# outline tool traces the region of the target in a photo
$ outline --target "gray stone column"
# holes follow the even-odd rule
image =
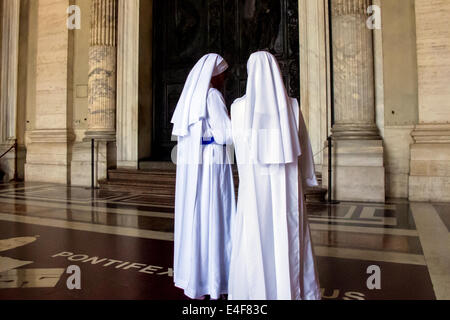
[[[335,123],[332,130],[334,138],[345,139],[379,139],[378,129],[375,124],[375,95],[373,37],[373,31],[367,27],[366,22],[368,18],[367,9],[371,4],[372,0],[332,0],[333,59],[334,107],[334,117]]]
[[[369,17],[366,11],[373,1],[370,0],[332,0],[331,14],[332,24],[332,49],[334,100],[334,124],[332,129],[333,145],[333,198],[339,200],[385,202],[385,175],[383,149],[383,144],[375,120],[375,92],[373,38],[373,30],[369,29],[366,23]],[[327,174],[324,174],[324,183],[328,184]]]
[[[117,59],[117,0],[92,0],[91,15],[91,39],[89,51],[89,68],[90,66],[88,100],[89,98],[88,130],[86,133],[86,139],[94,138],[98,140],[109,141],[115,140],[116,136],[116,81]]]

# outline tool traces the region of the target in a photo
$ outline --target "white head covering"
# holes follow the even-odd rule
[[[207,54],[198,61],[191,71],[188,77],[171,121],[174,125],[173,131],[173,135],[182,137],[188,135],[189,131],[189,126],[199,121],[200,119],[205,118],[207,113],[206,108],[207,95],[210,87],[211,78],[224,72],[228,67],[227,63],[219,54]]]
[[[291,104],[291,100],[286,91],[278,64],[274,56],[267,52],[262,51],[254,53],[250,57],[247,65],[248,73],[247,89],[245,98],[246,102],[244,124],[244,129],[250,131],[250,142],[251,146],[250,155],[255,163],[266,164],[277,164],[290,163],[296,161],[301,153],[296,123]]]

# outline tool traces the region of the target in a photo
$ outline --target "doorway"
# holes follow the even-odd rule
[[[167,0],[153,2],[153,104],[152,161],[170,161],[172,150],[176,142],[172,141],[172,126],[170,121],[189,72],[194,65],[204,54],[213,52],[222,55],[230,66],[228,78],[223,93],[228,106],[237,98],[245,93],[247,73],[246,66],[249,55],[257,50],[266,50],[274,54],[280,65],[288,92],[290,96],[299,98],[300,87],[299,70],[299,41],[298,0]]]

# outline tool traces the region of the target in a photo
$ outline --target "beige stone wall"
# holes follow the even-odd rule
[[[382,20],[384,69],[385,117],[385,126],[413,125],[417,123],[418,113],[418,93],[417,68],[415,21],[414,0],[404,0],[398,1],[382,0]]]
[[[73,126],[75,133],[77,142],[82,140],[84,138],[84,134],[88,127],[87,119],[88,115],[88,87],[89,65],[89,53],[90,31],[90,0],[76,0],[74,4],[79,6],[81,10],[81,30],[73,30],[74,36],[74,53],[73,57],[74,61],[73,80],[73,85],[74,89],[73,96]]]
[[[409,199],[416,201],[450,201],[450,87],[449,83],[450,75],[450,1],[444,0],[415,0],[417,43],[419,111],[419,123],[415,128],[412,134],[415,141],[411,148],[411,172],[409,182]]]
[[[57,183],[70,184],[70,151],[73,138],[72,127],[72,113],[71,96],[73,84],[72,72],[71,68],[73,64],[73,48],[72,37],[67,28],[67,15],[66,11],[70,4],[69,0],[38,0],[37,4],[37,33],[36,60],[36,78],[35,107],[33,131],[28,134],[27,155],[25,170],[25,180],[30,181],[53,182]]]
[[[5,0],[0,0],[0,60],[1,62],[2,50],[2,43],[3,25],[2,21],[3,15],[3,1]],[[2,90],[1,76],[0,79],[0,95]],[[2,69],[1,63],[0,66],[0,73]]]
[[[384,127],[382,131],[384,140],[385,152],[386,182],[386,197],[408,198],[408,182],[410,170],[410,146],[413,142],[411,134],[418,117],[418,96],[417,67],[414,0],[403,0],[399,1],[381,0],[382,23],[383,57]]]
[[[24,97],[23,99],[19,99],[18,109],[25,109],[26,118],[25,137],[25,145],[29,144],[29,134],[35,129],[36,95],[36,67],[37,37],[38,11],[38,5],[37,1],[29,0],[25,0],[26,6],[22,6],[23,10],[27,10],[28,14],[26,20],[21,20],[21,28],[20,49],[21,53],[19,63],[19,76],[26,78],[26,82],[19,83],[19,95]]]
[[[18,85],[17,112],[17,137],[19,146],[18,163],[18,178],[24,179],[24,168],[26,157],[27,133],[34,128],[36,89],[36,64],[37,28],[37,2],[32,0],[21,0],[20,17],[19,50]]]
[[[70,57],[69,46],[69,32],[66,25],[67,17],[66,10],[69,5],[69,0],[39,0],[38,5],[38,33],[37,56],[36,108],[36,129],[65,129],[69,127],[68,118],[67,102],[68,92],[68,66]]]
[[[420,123],[450,123],[450,87],[449,83],[450,75],[450,1],[446,0],[416,0],[417,38],[417,47],[419,74],[419,119]]]

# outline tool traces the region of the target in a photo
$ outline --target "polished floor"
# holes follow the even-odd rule
[[[109,192],[47,184],[0,183],[0,299],[185,299],[183,293],[172,285],[173,223],[173,198],[151,195],[140,192]],[[386,204],[346,203],[330,206],[316,204],[307,206],[323,295],[324,299],[346,300],[397,299],[450,299],[450,204],[413,203],[394,201]],[[67,283],[74,279],[67,269],[74,264],[80,268],[81,289],[69,290]],[[380,289],[370,287],[379,279]]]

